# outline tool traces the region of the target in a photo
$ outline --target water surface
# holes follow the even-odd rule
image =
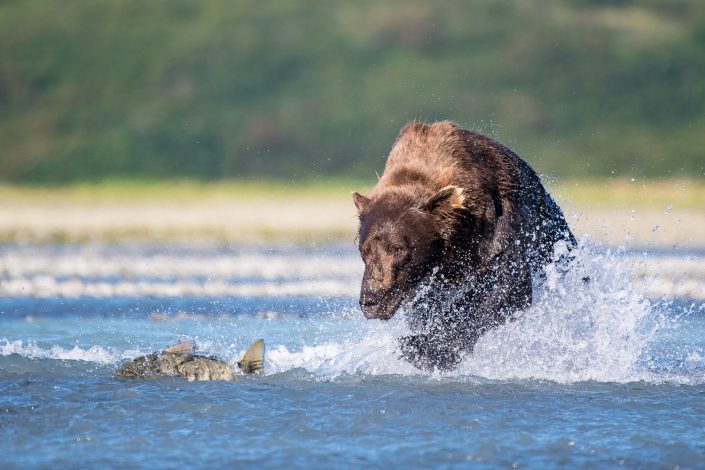
[[[389,322],[365,321],[355,305],[362,266],[352,246],[92,245],[8,245],[0,247],[0,428],[4,467],[191,467],[256,464],[268,467],[462,467],[552,466],[705,467],[705,259],[702,252],[611,251],[595,246],[582,247],[579,269],[563,278],[549,269],[546,282],[535,290],[533,307],[511,322],[484,336],[454,373],[423,373],[398,358],[395,339],[407,330],[402,314]],[[249,343],[261,336],[267,341],[266,375],[232,382],[191,383],[176,379],[146,381],[117,379],[112,376],[119,363],[183,339],[194,339],[200,352],[219,356],[234,365]],[[586,285],[581,279],[587,273],[592,281]]]

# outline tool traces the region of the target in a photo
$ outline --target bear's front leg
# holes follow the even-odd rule
[[[476,340],[465,337],[463,342],[459,338],[455,338],[448,335],[433,333],[430,334],[422,333],[402,337],[398,340],[401,352],[401,357],[420,369],[428,371],[448,371],[453,369],[460,363],[463,352],[471,351]]]

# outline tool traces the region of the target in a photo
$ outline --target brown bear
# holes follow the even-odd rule
[[[537,174],[512,151],[484,135],[463,129],[449,120],[429,125],[414,121],[401,130],[389,154],[384,172],[368,197],[353,193],[359,216],[359,249],[365,265],[359,301],[363,313],[369,319],[390,319],[403,304],[407,320],[414,334],[400,338],[401,355],[419,368],[447,370],[457,366],[464,352],[470,352],[483,332],[504,322],[515,312],[529,307],[532,297],[532,280],[540,278],[545,265],[558,259],[565,260],[576,243],[559,207],[544,189]]]

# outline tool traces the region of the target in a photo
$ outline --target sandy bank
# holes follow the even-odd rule
[[[357,221],[350,195],[351,188],[330,189],[307,194],[300,191],[271,193],[266,191],[243,194],[228,192],[181,193],[152,191],[142,191],[135,197],[121,193],[77,194],[64,191],[33,193],[4,189],[5,199],[0,206],[0,240],[11,241],[115,240],[127,238],[156,240],[211,239],[233,242],[261,240],[324,241],[354,241]],[[700,205],[698,200],[681,203],[677,195],[665,194],[659,199],[649,188],[641,187],[629,194],[616,197],[614,203],[603,195],[615,190],[615,186],[606,185],[602,192],[592,183],[577,191],[566,185],[554,191],[576,235],[588,234],[592,239],[611,245],[696,246],[705,246],[705,205]],[[595,203],[598,196],[590,196],[593,192],[603,197]]]

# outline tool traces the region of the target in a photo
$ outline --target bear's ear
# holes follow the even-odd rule
[[[370,199],[354,191],[353,196],[354,202],[358,211],[358,215],[360,216],[364,215],[368,211],[370,203]]]
[[[438,209],[460,209],[464,207],[465,197],[463,193],[463,189],[457,186],[451,186],[453,185],[444,187],[422,204],[421,209],[432,212]]]

